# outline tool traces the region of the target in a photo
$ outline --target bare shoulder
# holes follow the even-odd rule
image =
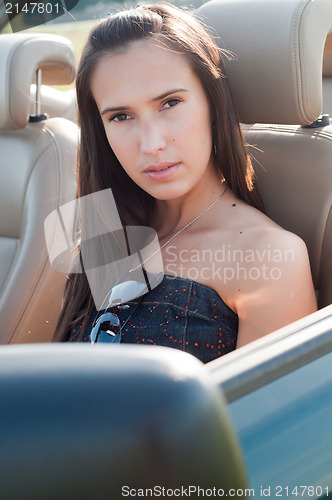
[[[243,250],[250,250],[259,251],[262,259],[271,257],[271,252],[274,252],[275,259],[277,260],[277,252],[289,251],[289,257],[293,254],[300,260],[307,260],[307,251],[305,243],[300,237],[293,233],[286,230],[273,221],[266,215],[257,209],[240,200],[237,200],[233,194],[228,207],[228,216],[229,225],[228,229],[232,245]]]
[[[233,277],[227,289],[229,303],[239,316],[239,329],[238,346],[243,345],[315,311],[317,307],[306,245],[300,237],[282,228],[256,209],[242,202],[236,203],[237,212],[233,212],[233,227],[230,231],[230,247],[238,250],[232,257]]]
[[[257,314],[261,314],[262,310],[268,311],[278,303],[282,304],[287,300],[290,304],[301,303],[301,307],[296,306],[297,310],[310,311],[315,307],[314,294],[309,260],[306,245],[300,237],[282,228],[263,213],[237,198],[230,192],[224,204],[224,216],[220,221],[219,233],[222,237],[218,244],[223,247],[225,256],[225,265],[223,269],[222,279],[215,283],[215,287],[231,308],[240,315],[249,318],[253,311]]]
[[[279,261],[283,261],[294,264],[308,260],[308,254],[306,245],[302,239],[297,235],[281,227],[266,216],[257,210],[256,212],[241,233],[235,235],[239,245],[243,247],[255,249],[262,256],[262,260],[271,259],[275,262]]]
[[[268,287],[273,287],[275,291],[285,294],[289,288],[290,295],[293,288],[290,283],[302,283],[308,287],[312,282],[309,258],[307,248],[305,242],[297,235],[280,227],[273,224],[264,224],[247,228],[248,234],[245,243],[245,248],[244,253],[251,258],[247,258],[248,270],[248,275],[250,279],[246,280],[246,291],[253,289],[256,291],[258,286],[267,291]],[[256,280],[253,270],[250,275],[250,268],[254,263],[261,271]]]

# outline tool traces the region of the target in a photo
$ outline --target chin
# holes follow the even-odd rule
[[[154,198],[157,200],[165,201],[177,199],[181,198],[187,195],[191,190],[190,186],[169,185],[165,184],[161,184],[153,186],[149,186],[147,189],[143,187],[141,188],[143,189]]]
[[[151,196],[152,196],[157,200],[163,201],[167,201],[175,199],[178,199],[186,195],[189,192],[186,190],[175,190],[177,191],[171,190],[163,190],[161,193],[161,191],[157,193],[155,192],[150,192]]]

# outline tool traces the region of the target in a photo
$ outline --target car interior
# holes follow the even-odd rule
[[[78,137],[78,129],[74,122],[61,117],[47,118],[38,108],[31,114],[31,106],[35,104],[30,97],[30,87],[38,70],[45,84],[60,84],[71,83],[75,77],[76,65],[74,50],[70,41],[62,37],[26,34],[0,36],[0,65],[7,70],[1,73],[0,123],[1,177],[1,223],[0,240],[1,256],[0,283],[1,344],[51,341],[60,309],[62,293],[65,281],[65,274],[55,272],[51,267],[45,243],[44,221],[48,214],[76,196],[75,162]],[[62,111],[61,106],[55,106]]]
[[[0,383],[0,392],[4,410],[0,414],[0,441],[1,498],[68,498],[118,498],[120,485],[131,483],[148,487],[159,482],[171,487],[187,484],[215,485],[220,488],[247,488],[251,479],[226,405],[238,395],[255,390],[266,382],[318,357],[323,350],[317,338],[324,332],[324,349],[331,349],[332,313],[332,127],[328,116],[332,111],[332,4],[330,0],[270,0],[211,0],[194,13],[213,30],[219,45],[235,54],[224,61],[237,112],[253,157],[257,180],[269,217],[286,229],[299,235],[307,245],[319,308],[318,312],[205,366],[187,354],[170,349],[145,346],[126,346],[50,345],[60,309],[66,275],[51,268],[44,234],[44,221],[48,214],[76,198],[75,162],[79,134],[74,90],[62,93],[48,86],[72,82],[75,77],[75,55],[71,43],[62,37],[30,34],[0,35],[0,64],[7,71],[0,73],[0,256],[0,329],[0,370],[6,383]],[[256,372],[265,348],[272,360],[280,347],[288,349],[283,339],[293,336],[300,349],[302,331],[316,324],[315,335],[307,339],[308,350],[296,366],[296,359],[283,354],[283,366],[269,375]],[[252,373],[246,382],[243,370],[248,361]],[[234,375],[235,385],[227,382]]]
[[[195,13],[214,30],[222,47],[237,55],[224,63],[239,117],[254,160],[257,180],[269,217],[286,229],[298,234],[306,243],[309,253],[314,283],[320,308],[332,303],[332,281],[330,259],[332,244],[331,187],[330,150],[331,130],[327,116],[322,120],[316,120],[320,114],[327,115],[332,102],[331,69],[332,53],[328,17],[325,17],[325,26],[312,33],[310,16],[307,12],[298,32],[290,29],[289,18],[297,5],[287,1],[280,10],[279,4],[270,3],[264,9],[261,4],[258,16],[253,16],[254,8],[250,2],[241,3],[241,11],[247,15],[237,15],[239,2],[214,2],[208,2]],[[59,312],[64,277],[54,273],[48,264],[41,221],[56,207],[74,198],[75,146],[77,142],[75,91],[62,92],[51,87],[51,84],[70,83],[75,77],[75,56],[69,41],[60,37],[56,44],[52,36],[18,34],[0,36],[2,64],[11,69],[3,74],[1,139],[3,155],[2,210],[1,246],[2,252],[0,308],[3,326],[1,336],[1,343],[39,342],[51,340]],[[51,117],[33,122],[36,88],[34,81],[37,68],[41,73],[42,84],[40,89],[41,113]],[[42,158],[37,147],[45,148],[43,143],[29,137],[32,132],[50,140],[49,147]],[[42,168],[45,184],[38,185],[38,198],[32,192],[34,182],[41,182],[37,167]],[[60,122],[61,132],[49,132],[47,127]],[[54,151],[58,136],[60,141],[70,141],[71,146],[60,146]],[[7,175],[10,163],[12,173],[19,167],[16,177]],[[56,175],[70,179],[69,183],[55,180]],[[22,60],[29,61],[29,68],[20,66]],[[235,29],[228,19],[237,19]],[[54,62],[54,50],[61,61]],[[279,16],[277,30],[275,9]],[[72,154],[67,154],[66,147],[71,148]],[[315,4],[311,2],[310,9],[315,10]],[[34,52],[34,44],[40,48]],[[25,148],[31,149],[33,157]],[[45,211],[40,210],[45,202]],[[324,83],[322,92],[322,73]]]

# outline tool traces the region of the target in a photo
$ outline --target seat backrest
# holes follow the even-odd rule
[[[75,199],[76,191],[75,169],[78,128],[73,122],[60,118],[30,120],[30,88],[37,68],[41,68],[43,83],[48,84],[68,84],[75,78],[75,56],[71,43],[62,37],[32,34],[16,34],[0,36],[0,66],[6,70],[0,73],[0,253],[0,343],[38,342],[51,340],[60,310],[65,275],[54,271],[49,263],[44,234],[44,221],[49,213],[68,201]]]
[[[246,142],[254,146],[250,151],[256,159],[255,168],[258,183],[269,217],[286,229],[298,234],[307,244],[315,287],[318,293],[319,307],[332,303],[332,210],[332,126],[303,128],[316,120],[322,110],[322,64],[324,47],[327,35],[332,27],[332,2],[328,0],[212,0],[198,9],[196,15],[215,31],[219,45],[235,54],[231,60],[225,59],[225,67],[240,122],[247,124],[243,126]]]

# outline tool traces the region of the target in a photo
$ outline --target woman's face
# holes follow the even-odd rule
[[[102,118],[108,141],[123,168],[136,184],[155,198],[162,200],[178,198],[203,185],[216,177],[211,154],[212,146],[211,122],[208,102],[201,84],[184,56],[161,46],[156,40],[150,39],[134,42],[125,50],[105,56],[98,63],[91,79],[91,90]]]

